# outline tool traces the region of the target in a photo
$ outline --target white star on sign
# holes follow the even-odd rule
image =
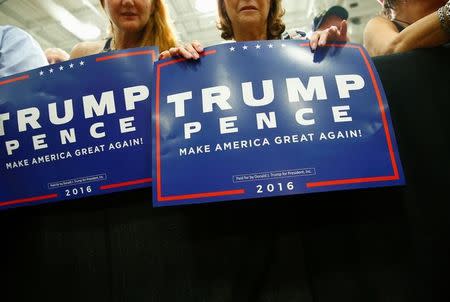
[[[248,48],[248,46],[244,45],[243,48],[243,50],[247,50]]]
[[[44,72],[41,70],[39,74],[41,75],[39,76],[43,76]]]
[[[53,68],[52,68],[48,71],[51,73],[53,73]]]
[[[71,68],[73,68],[74,64],[72,63],[68,66]]]
[[[286,44],[281,44],[281,45],[284,49],[286,46]]]
[[[65,67],[61,66],[59,68],[60,71],[64,70],[64,68]]]
[[[269,48],[273,48],[273,44],[269,44],[268,46]]]
[[[259,45],[260,44],[256,45],[256,49],[260,49],[262,47]]]
[[[235,51],[235,47],[231,47],[229,48],[231,52],[234,52]]]
[[[79,65],[80,63],[80,66],[84,66],[84,61],[80,61]]]

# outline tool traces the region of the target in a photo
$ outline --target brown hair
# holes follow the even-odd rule
[[[280,39],[282,34],[285,29],[285,25],[282,19],[285,13],[285,11],[282,6],[282,0],[269,0],[271,1],[269,13],[267,23],[267,39]],[[232,27],[231,21],[228,16],[225,7],[224,0],[218,0],[219,22],[218,20],[217,28],[222,31],[221,37],[226,40],[230,40],[234,38],[234,33]]]
[[[174,33],[169,21],[169,17],[165,3],[161,0],[152,0],[150,17],[144,29],[144,33],[142,37],[139,45],[140,47],[147,46],[158,46],[161,51],[169,49],[172,47],[176,46],[176,41]],[[110,29],[111,35],[114,40],[114,28],[110,19]],[[104,8],[104,0],[100,0],[103,8]]]

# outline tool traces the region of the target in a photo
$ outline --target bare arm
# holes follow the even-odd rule
[[[450,36],[441,27],[440,21],[437,13],[434,12],[415,22],[406,28],[400,33],[393,23],[389,20],[383,17],[376,17],[370,20],[366,26],[364,34],[364,44],[371,56],[384,55],[403,52],[419,48],[425,48],[438,46],[444,44],[450,40]]]
[[[94,42],[82,42],[75,45],[72,50],[70,54],[70,59],[73,59],[82,57],[99,53],[102,51],[104,45],[104,41],[98,41]]]

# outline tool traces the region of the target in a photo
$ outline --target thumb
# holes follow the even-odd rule
[[[342,39],[343,37],[342,41],[346,41],[347,37],[347,32],[348,24],[346,20],[343,20],[340,25],[340,34]]]

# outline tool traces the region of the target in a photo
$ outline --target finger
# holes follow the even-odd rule
[[[319,32],[314,32],[310,39],[310,47],[312,51],[315,51],[316,50],[318,41],[320,36]]]
[[[179,47],[179,55],[187,59],[191,59],[195,58],[192,53],[187,50],[183,47]]]
[[[328,33],[327,39],[326,39],[325,43],[330,42],[337,41],[340,33],[339,34],[339,30],[336,26],[332,26],[327,29]]]
[[[197,59],[200,57],[199,55],[192,45],[193,44],[186,44],[185,49],[191,53],[193,58],[196,60]]]
[[[160,54],[159,59],[160,60],[166,59],[170,57],[171,57],[170,52],[166,50],[167,51],[164,51]]]
[[[322,47],[326,45],[328,38],[330,34],[330,31],[326,30],[322,32],[319,39],[318,44],[319,47]]]
[[[200,53],[204,51],[204,49],[202,45],[199,41],[194,41],[193,40],[192,45],[198,53]]]
[[[340,31],[340,41],[347,41],[347,36],[348,24],[346,20],[343,20],[341,23],[339,31]]]
[[[173,47],[168,50],[170,54],[173,58],[173,56],[178,56],[179,52],[179,51],[178,47]]]
[[[179,56],[183,57],[187,59],[191,59],[192,57],[192,56],[189,52],[185,51],[183,47],[181,46],[177,47],[174,47],[169,49],[169,51],[172,57],[175,56]]]

